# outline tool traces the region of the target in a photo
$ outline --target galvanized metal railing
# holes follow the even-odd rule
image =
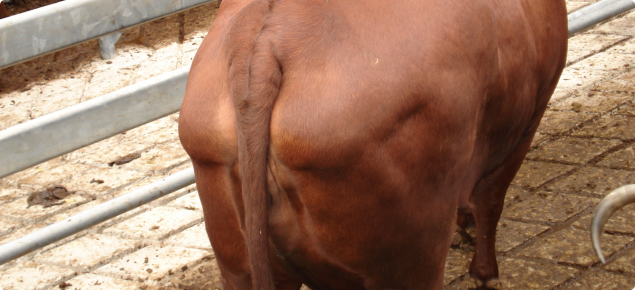
[[[10,128],[0,132],[0,178],[66,153],[160,118],[179,110],[189,69],[185,67],[159,76],[114,92]],[[98,37],[102,53],[112,53],[121,30],[218,0],[155,0],[148,2],[121,0],[104,1],[96,0],[68,0],[0,20],[0,69]],[[40,230],[3,245],[0,249],[0,265],[32,251],[59,240],[194,183],[193,169],[189,168],[166,178]],[[37,140],[46,140],[46,146]]]
[[[604,21],[620,14],[635,8],[635,0],[603,0],[576,11],[568,15],[568,26],[569,36],[571,36]]]
[[[102,55],[114,53],[114,44],[121,35],[119,31],[163,17],[218,0],[157,0],[147,1],[125,0],[66,0],[6,18],[0,20],[0,69],[12,65],[49,53],[93,39],[103,37],[100,41]]]
[[[179,110],[183,95],[189,68],[183,68],[89,101],[94,103],[76,105],[0,132],[0,178],[41,162],[69,152],[80,147],[100,140],[129,129],[136,124],[140,125]],[[176,178],[167,178],[115,199],[112,206],[108,203],[97,206],[98,210],[92,209],[27,235],[19,239],[0,246],[0,265],[59,240],[151,201],[165,194],[194,183],[193,169],[189,168],[174,175]],[[101,110],[125,110],[135,102],[145,103],[143,117],[123,116],[126,121],[109,124],[110,128],[98,134],[76,134],[74,138],[83,138],[72,145],[55,145],[56,150],[39,149],[40,157],[27,157],[30,146],[37,146],[29,143],[17,151],[8,151],[6,144],[20,144],[26,140],[41,140],[46,137],[48,147],[55,143],[64,143],[71,139],[67,136],[58,138],[49,134],[42,129],[53,130],[67,126],[64,134],[74,134],[73,131],[82,131],[83,126],[91,126],[83,123],[102,122],[98,116],[109,115],[97,112]],[[635,0],[604,0],[569,14],[569,37],[582,30],[635,7]],[[21,161],[14,158],[15,165],[5,166],[8,154],[20,154],[29,161]],[[115,205],[133,198],[137,202],[125,209]],[[154,91],[155,86],[172,89],[163,93]],[[131,108],[128,112],[133,115],[142,113],[136,108]],[[71,221],[86,220],[80,225]],[[77,124],[75,120],[82,120],[82,124]],[[53,230],[61,234],[52,234]],[[119,98],[127,99],[119,102]],[[164,192],[157,196],[156,192]],[[109,211],[113,214],[103,214]],[[85,106],[86,110],[79,107]]]
[[[9,128],[0,132],[0,178],[14,173],[136,127],[173,113],[178,112],[182,101],[189,70],[189,66],[147,80],[116,91],[26,122]]]
[[[103,203],[92,208],[22,237],[5,244],[0,247],[0,265],[26,254],[79,232],[92,226],[124,213],[137,207],[167,195],[168,194],[194,183],[193,175],[195,175],[191,167],[171,175],[161,180],[162,186],[158,186],[154,183]]]

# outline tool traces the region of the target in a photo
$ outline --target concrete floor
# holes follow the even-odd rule
[[[528,156],[508,193],[497,239],[498,257],[502,284],[505,289],[628,289],[635,287],[635,210],[627,208],[617,213],[606,227],[602,240],[608,263],[602,266],[591,250],[588,227],[593,209],[603,196],[617,187],[635,182],[635,41],[635,11],[570,38],[568,63]],[[0,267],[0,289],[56,289],[69,284],[65,289],[211,289],[219,286],[218,271],[203,225],[201,207],[194,185],[91,229],[58,242]],[[178,114],[174,114],[7,177],[0,179],[0,245],[192,165],[177,139]],[[181,22],[174,16],[127,30],[117,48],[119,56],[109,62],[100,59],[95,40],[0,71],[0,130],[124,87],[189,64],[213,18],[216,5],[206,5],[183,14]],[[459,243],[452,248],[447,262],[445,279],[446,289],[466,289],[467,266],[473,253],[471,245]],[[41,204],[27,208],[28,195],[58,184],[74,192],[63,204],[44,208]],[[110,167],[108,163],[130,153],[139,153],[140,157],[129,163]],[[567,1],[570,12],[597,1]]]

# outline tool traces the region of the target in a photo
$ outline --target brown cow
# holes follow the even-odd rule
[[[457,220],[462,225],[473,216],[477,229],[476,252],[469,270],[478,287],[496,288],[498,273],[495,256],[494,238],[506,191],[526,155],[539,122],[566,62],[567,20],[564,0],[415,0],[393,1],[341,0],[224,0],[209,33],[193,61],[181,113],[179,131],[183,146],[192,159],[206,222],[206,228],[219,265],[225,289],[298,289],[303,282],[313,289],[442,289],[445,262]]]

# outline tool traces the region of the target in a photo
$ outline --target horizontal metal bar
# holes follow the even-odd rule
[[[0,132],[0,178],[72,151],[165,116],[179,111],[184,95],[186,82],[189,71],[189,66],[150,79],[122,89],[55,112],[27,122],[11,127]]]
[[[0,246],[0,265],[69,236],[140,206],[162,197],[170,193],[194,183],[194,172],[192,167],[185,170],[180,171],[167,177],[160,181],[151,184],[96,206],[90,209],[34,232]]]
[[[66,0],[6,18],[0,20],[0,68],[12,65],[86,41],[163,17],[218,0],[153,0],[149,1],[129,0]]]
[[[576,11],[568,15],[568,30],[570,36],[585,29],[589,28],[594,25],[627,11],[635,8],[635,0],[603,0]]]

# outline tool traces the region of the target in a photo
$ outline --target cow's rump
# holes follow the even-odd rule
[[[442,1],[438,0],[390,2],[362,1],[237,1],[225,0],[193,63],[179,122],[181,142],[194,163],[197,185],[205,213],[206,227],[227,289],[298,289],[303,282],[314,289],[441,289],[444,265],[458,213],[461,227],[473,217],[477,227],[476,253],[469,270],[478,286],[495,287],[498,274],[494,253],[494,236],[506,190],[522,161],[565,62],[567,33],[564,1]]]

